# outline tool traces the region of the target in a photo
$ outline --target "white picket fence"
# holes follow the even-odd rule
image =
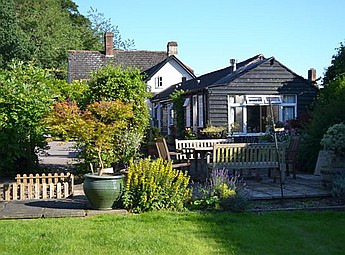
[[[12,183],[6,183],[3,185],[0,200],[10,201],[11,200],[43,199],[55,199],[66,198],[73,195],[74,189],[74,175],[69,173],[65,174],[63,173],[59,174],[57,173],[53,174],[49,173],[48,175],[42,174],[43,175],[35,174],[37,175],[30,174],[21,176],[18,174],[16,178],[16,182]]]

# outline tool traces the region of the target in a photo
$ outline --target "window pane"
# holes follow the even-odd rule
[[[204,96],[200,95],[198,97],[198,125],[199,127],[203,127],[203,97]]]
[[[288,121],[286,120],[294,119],[295,117],[295,107],[293,106],[284,106],[283,109],[283,121]]]
[[[191,109],[190,104],[188,104],[185,109],[186,111],[186,116],[185,114],[186,118],[186,127],[190,127],[191,125],[191,120],[190,111]]]
[[[296,98],[295,95],[284,95],[283,98],[283,102],[286,103],[294,103],[296,102]]]
[[[248,104],[255,103],[253,104],[263,103],[263,99],[262,96],[246,96],[246,100],[247,104]]]

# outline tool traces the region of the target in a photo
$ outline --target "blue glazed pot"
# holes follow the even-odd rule
[[[85,174],[84,177],[83,189],[85,194],[93,209],[104,210],[114,209],[117,203],[121,197],[123,192],[124,180],[124,175],[122,174],[106,176],[102,176],[90,174]]]

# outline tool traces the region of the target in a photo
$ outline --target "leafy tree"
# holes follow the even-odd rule
[[[79,139],[82,151],[80,155],[86,164],[81,164],[81,170],[89,167],[88,163],[94,163],[100,166],[104,165],[109,166],[110,162],[116,168],[128,163],[132,159],[136,157],[145,131],[148,126],[149,120],[149,114],[146,100],[149,94],[146,90],[146,85],[138,69],[123,69],[119,67],[106,66],[93,74],[87,84],[79,83],[71,84],[77,86],[80,90],[76,93],[72,93],[69,89],[65,87],[65,83],[60,84],[55,93],[62,103],[56,104],[53,113],[46,119],[54,136],[58,134],[67,139],[74,135]],[[112,119],[109,123],[106,116],[107,110],[107,105],[111,103],[124,104],[122,108],[131,113],[126,115],[119,115],[120,111],[115,112],[110,115]],[[68,98],[69,104],[62,101]],[[93,116],[86,114],[92,112]],[[79,106],[74,103],[79,101]],[[83,100],[85,96],[88,100]],[[120,126],[117,125],[122,121]]]
[[[87,16],[89,19],[91,23],[91,27],[94,33],[94,34],[98,36],[98,42],[101,48],[99,49],[103,49],[102,48],[104,37],[104,33],[108,32],[112,32],[114,35],[114,40],[113,44],[116,49],[122,49],[127,50],[132,49],[136,46],[133,39],[129,39],[123,40],[122,39],[118,26],[114,26],[111,22],[111,20],[106,18],[103,13],[98,13],[97,9],[91,8],[90,9]]]
[[[15,17],[15,5],[13,0],[0,0],[0,20],[1,24],[0,29],[0,68],[5,68],[12,59],[19,58],[19,56],[26,58],[27,54],[23,40],[18,30],[19,26]]]
[[[313,111],[311,113],[311,119],[304,129],[301,147],[301,151],[303,151],[300,156],[303,164],[307,169],[314,170],[319,150],[322,149],[320,143],[323,136],[329,127],[337,123],[345,122],[345,66],[345,49],[342,43],[336,54],[332,57],[332,63],[327,69],[324,80],[324,87],[321,91],[315,103]]]
[[[56,0],[34,0],[22,0],[20,1],[16,1],[16,20],[20,27],[20,30],[24,36],[24,40],[29,44],[28,49],[30,53],[29,58],[23,60],[34,60],[36,64],[44,68],[53,69],[57,76],[61,78],[66,77],[67,63],[67,58],[68,50],[73,49],[83,49],[84,44],[83,39],[87,24],[82,24],[74,23],[78,16],[77,14],[68,12],[72,9],[66,7],[66,1]]]
[[[114,144],[118,144],[117,137],[121,136],[128,125],[128,121],[133,115],[131,104],[126,104],[118,100],[116,101],[109,101],[93,102],[92,104],[88,105],[86,110],[82,110],[74,103],[68,103],[64,102],[55,104],[53,113],[46,119],[50,126],[52,131],[63,135],[65,138],[76,137],[78,140],[79,145],[82,149],[83,165],[96,164],[99,168],[99,174],[101,175],[104,167],[110,167],[112,163],[120,160],[117,153],[113,152]]]
[[[87,97],[88,85],[86,81],[74,81],[71,83],[67,83],[67,81],[63,80],[57,80],[52,88],[50,88],[52,94],[52,98],[59,102],[75,102],[78,106],[82,107],[86,105],[85,104]]]
[[[67,64],[68,50],[74,49],[91,50],[102,50],[104,29],[109,29],[109,31],[115,33],[116,41],[115,45],[119,48],[128,48],[133,44],[133,40],[128,40],[122,41],[120,33],[116,26],[111,25],[110,20],[105,19],[103,14],[98,13],[94,11],[90,17],[92,20],[85,16],[79,13],[77,4],[70,0],[0,0],[0,67],[6,67],[12,59],[16,59],[24,61],[34,61],[36,65],[51,70],[58,78],[65,79],[67,76]]]
[[[123,69],[120,67],[115,67],[108,65],[91,75],[89,82],[89,102],[99,101],[120,100],[125,103],[129,103],[133,105],[134,116],[130,124],[130,129],[135,130],[143,135],[149,123],[149,113],[146,101],[150,94],[146,91],[146,84],[143,80],[139,69]]]
[[[327,69],[323,81],[326,86],[336,79],[339,76],[344,76],[345,74],[345,47],[343,43],[340,43],[340,47],[338,49],[337,47],[337,52],[334,56],[333,54],[331,64]]]
[[[52,102],[49,89],[54,81],[47,72],[34,66],[31,64],[25,65],[21,62],[14,62],[10,65],[9,70],[0,70],[0,165],[0,175],[8,175],[25,171],[32,170],[37,162],[37,158],[35,152],[36,148],[45,145],[44,138],[45,127],[42,121],[43,116],[50,110],[50,106]]]

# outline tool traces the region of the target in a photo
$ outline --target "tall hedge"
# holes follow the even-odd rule
[[[55,80],[50,78],[47,72],[32,65],[14,61],[8,70],[0,70],[0,175],[12,175],[16,173],[21,173],[33,169],[37,162],[36,149],[44,145],[44,140],[45,127],[42,121],[43,116],[49,111],[52,102],[49,88]]]

